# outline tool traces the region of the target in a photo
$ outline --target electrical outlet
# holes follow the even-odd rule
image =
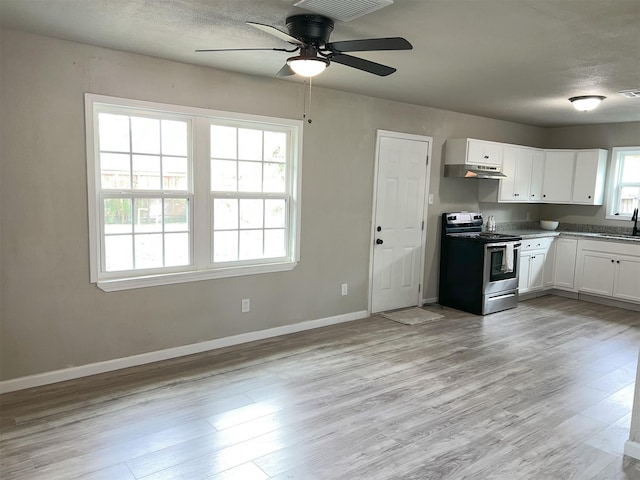
[[[341,294],[342,296],[346,296],[348,293],[348,284],[345,283],[341,285]]]
[[[250,312],[250,299],[242,299],[241,308],[241,312],[244,313]]]

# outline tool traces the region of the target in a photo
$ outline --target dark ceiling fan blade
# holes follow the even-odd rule
[[[330,61],[342,64],[380,76],[387,76],[395,72],[395,68],[380,64],[371,61],[348,55],[342,54],[336,54],[328,57]]]
[[[332,42],[325,45],[325,48],[335,52],[375,51],[390,50],[410,50],[414,47],[407,40],[401,37],[392,37],[390,38],[379,38],[356,40]]]
[[[264,24],[254,22],[246,21],[247,24],[265,32],[274,36],[286,42],[294,44],[294,45],[303,46],[304,42],[272,26]]]
[[[227,48],[223,49],[198,49],[194,52],[215,52],[236,51],[279,51],[291,53],[297,51],[298,48],[291,49],[269,48]]]
[[[279,77],[295,75],[295,73],[287,63],[285,63],[285,65],[277,72],[276,76]]]

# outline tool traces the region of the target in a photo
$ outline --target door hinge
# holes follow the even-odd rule
[[[418,284],[418,293],[422,292],[421,291],[421,284]]]
[[[421,229],[424,230],[424,221],[423,219]]]
[[[426,163],[428,166],[429,161],[429,157],[427,154],[426,159]]]

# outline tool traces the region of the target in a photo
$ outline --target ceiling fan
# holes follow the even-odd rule
[[[249,25],[272,35],[292,45],[292,48],[242,48],[220,49],[200,49],[195,52],[246,51],[271,50],[291,53],[299,51],[299,55],[288,58],[286,63],[276,75],[280,77],[297,74],[307,77],[311,77],[320,73],[332,62],[338,63],[380,76],[386,76],[396,72],[395,68],[346,54],[346,52],[356,52],[390,50],[412,50],[412,45],[405,39],[400,37],[382,38],[329,42],[329,37],[334,27],[334,21],[330,18],[321,15],[311,14],[300,14],[287,17],[286,22],[288,33],[269,25],[253,22],[245,22]]]

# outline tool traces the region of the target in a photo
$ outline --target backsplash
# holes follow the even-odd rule
[[[573,232],[598,233],[619,235],[630,234],[632,229],[631,221],[628,226],[611,226],[597,225],[566,223],[560,223],[556,231]],[[496,223],[496,231],[502,231],[529,230],[542,230],[538,221],[520,221],[518,222],[504,222]]]

